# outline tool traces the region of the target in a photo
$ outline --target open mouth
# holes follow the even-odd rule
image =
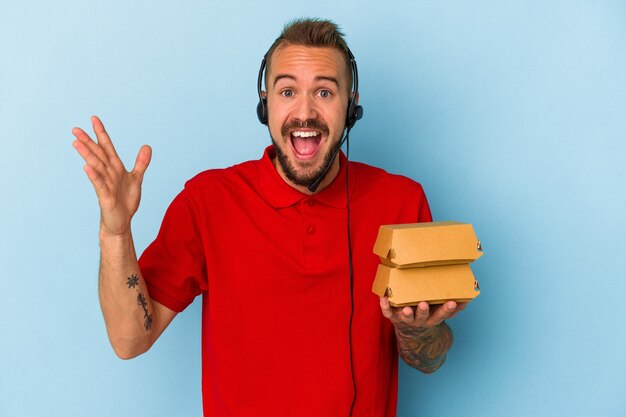
[[[322,137],[321,131],[316,130],[301,129],[295,130],[290,133],[291,144],[295,155],[297,158],[305,160],[314,158],[319,149]]]

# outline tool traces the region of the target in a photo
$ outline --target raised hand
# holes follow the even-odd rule
[[[133,170],[127,171],[120,159],[100,119],[96,116],[91,116],[91,122],[98,142],[92,139],[86,132],[79,128],[72,129],[72,134],[77,138],[73,142],[74,147],[85,161],[84,170],[96,191],[101,211],[101,233],[112,236],[121,235],[130,231],[130,225],[132,217],[138,209],[141,196],[141,187],[144,174],[150,162],[152,150],[148,145],[142,146],[137,156]]]

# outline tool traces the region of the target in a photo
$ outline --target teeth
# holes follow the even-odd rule
[[[295,137],[309,137],[318,136],[319,134],[319,132],[311,131],[296,131],[291,134]]]

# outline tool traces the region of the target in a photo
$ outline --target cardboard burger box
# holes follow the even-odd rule
[[[472,273],[469,264],[482,256],[482,249],[471,224],[450,221],[440,222],[388,225],[381,225],[373,251],[381,260],[373,286],[373,292],[381,296],[386,295],[393,307],[416,305],[422,300],[432,304],[439,304],[449,300],[460,302],[468,302],[475,298],[480,292],[478,284]]]

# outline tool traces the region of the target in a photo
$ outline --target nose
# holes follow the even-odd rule
[[[294,107],[292,113],[292,118],[304,122],[311,119],[317,119],[318,115],[314,98],[307,95],[301,97],[294,103]]]

